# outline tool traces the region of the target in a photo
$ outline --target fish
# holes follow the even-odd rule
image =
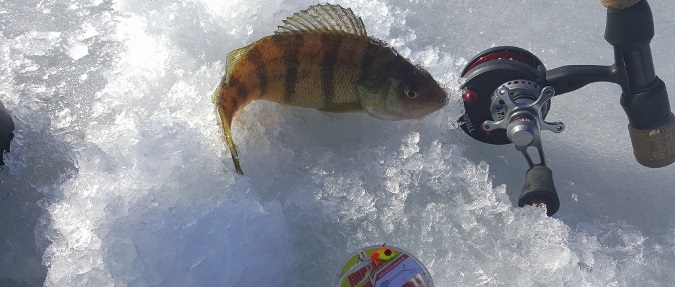
[[[266,100],[285,105],[315,109],[326,112],[340,113],[351,112],[365,112],[376,118],[390,120],[420,119],[444,107],[448,100],[447,93],[425,69],[410,62],[383,41],[368,36],[361,17],[355,16],[351,9],[331,4],[318,4],[296,13],[283,21],[274,34],[260,39],[227,55],[226,71],[214,93],[213,98],[228,147],[237,173],[242,174],[237,148],[232,138],[231,127],[234,116],[241,109],[255,100]]]

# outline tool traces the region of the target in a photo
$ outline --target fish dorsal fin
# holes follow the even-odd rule
[[[248,51],[250,51],[253,45],[250,45],[233,51],[227,54],[227,58],[226,63],[227,67],[226,71],[226,75],[225,79],[228,79],[237,63],[243,58],[244,58]]]
[[[355,16],[352,10],[348,8],[344,8],[338,5],[324,4],[320,4],[311,6],[307,9],[297,13],[283,21],[284,25],[278,28],[275,34],[292,33],[299,33],[311,31],[328,32],[339,32],[352,34],[362,36],[367,36],[364,25],[360,17]]]

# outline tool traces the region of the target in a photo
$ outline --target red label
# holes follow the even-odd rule
[[[400,257],[399,257],[391,264],[386,267],[386,269],[385,269],[378,274],[376,278],[376,281],[379,281],[382,277],[388,273],[406,259],[409,258],[408,254],[403,253]]]
[[[348,281],[351,287],[355,286],[365,278],[369,270],[373,271],[382,266],[384,262],[371,261],[369,264],[363,267],[357,271],[348,276]],[[372,286],[370,282],[367,283],[367,284],[362,287],[370,287]]]

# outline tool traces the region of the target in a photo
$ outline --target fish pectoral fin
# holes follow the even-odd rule
[[[389,77],[372,76],[366,78],[360,79],[357,83],[357,89],[359,93],[360,97],[368,96],[373,97],[377,96],[381,93],[383,89],[388,87]]]
[[[231,135],[230,124],[228,120],[225,112],[222,107],[218,106],[218,110],[221,121],[221,124],[225,135],[225,139],[227,143],[235,168],[236,172],[242,175],[244,174],[241,168],[237,149]]]
[[[363,108],[361,104],[361,103],[356,102],[358,103],[349,103],[333,104],[329,106],[319,109],[321,111],[326,112],[339,113],[358,112],[363,111]]]

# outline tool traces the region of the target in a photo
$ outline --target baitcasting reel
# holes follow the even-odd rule
[[[611,82],[620,85],[622,89],[621,103],[629,119],[628,127],[636,159],[642,165],[654,168],[667,166],[675,161],[675,117],[671,111],[665,84],[656,76],[649,45],[654,33],[653,19],[647,0],[606,1],[602,3],[608,8],[605,38],[614,48],[615,63],[610,66],[581,65],[565,66],[547,71],[540,59],[528,51],[515,47],[497,47],[486,50],[470,60],[460,75],[466,80],[462,87],[465,113],[459,120],[462,130],[474,139],[489,144],[500,145],[513,143],[516,149],[521,152],[530,166],[518,206],[533,205],[546,205],[549,217],[558,211],[560,203],[553,181],[551,170],[547,167],[541,141],[541,130],[548,130],[559,134],[566,128],[562,122],[547,122],[545,118],[551,106],[551,97],[573,91],[593,82]],[[536,148],[539,160],[534,161],[528,152],[529,147]]]
[[[564,131],[565,125],[559,122],[552,123],[544,120],[551,106],[550,99],[556,95],[556,90],[546,82],[546,72],[542,63],[536,56],[525,50],[514,47],[494,47],[483,52],[472,59],[461,74],[467,80],[462,87],[465,113],[460,120],[462,129],[473,138],[482,142],[497,145],[513,143],[516,149],[522,153],[531,168],[527,174],[526,185],[519,201],[518,206],[541,204],[547,205],[547,214],[552,215],[559,209],[560,202],[553,183],[551,170],[546,165],[541,140],[541,130],[548,130],[558,133]],[[531,146],[536,150],[540,161],[535,162],[527,151]]]

